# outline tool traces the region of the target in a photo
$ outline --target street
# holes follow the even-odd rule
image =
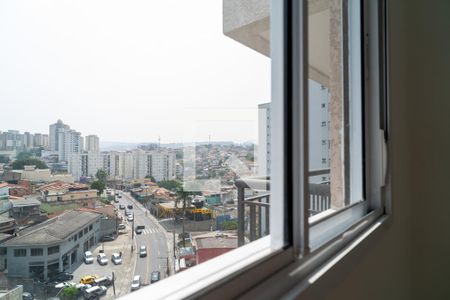
[[[119,199],[119,203],[114,203],[118,208],[120,204],[129,205],[133,205],[134,221],[134,227],[144,224],[145,228],[141,234],[134,234],[135,240],[133,245],[134,251],[134,255],[136,255],[136,265],[134,275],[141,275],[141,284],[146,285],[150,284],[150,276],[152,271],[159,271],[162,279],[168,276],[168,265],[172,261],[168,247],[168,240],[163,228],[150,215],[142,205],[132,198],[129,193],[121,192],[122,198]],[[147,247],[147,256],[140,258],[139,255],[139,248],[144,245]],[[125,210],[119,210],[120,213],[126,221]],[[129,222],[129,228],[132,228],[132,222]]]

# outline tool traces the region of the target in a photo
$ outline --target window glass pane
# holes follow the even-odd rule
[[[126,277],[130,284],[135,275],[139,275],[141,285],[148,285],[155,280],[161,280],[267,236],[272,232],[270,213],[272,207],[283,202],[281,197],[271,198],[270,184],[273,167],[281,163],[270,159],[281,143],[273,143],[272,127],[283,120],[272,116],[270,1],[201,0],[183,1],[134,0],[129,2],[106,0],[67,2],[37,0],[27,4],[21,1],[1,5],[0,13],[0,81],[0,99],[4,99],[9,112],[0,119],[0,170],[2,180],[16,183],[9,185],[0,181],[0,200],[9,199],[13,189],[18,201],[4,201],[0,213],[9,210],[15,214],[5,232],[18,233],[4,244],[24,249],[6,250],[17,258],[26,255],[36,257],[35,263],[19,269],[13,266],[24,265],[20,260],[8,260],[8,275],[19,278],[42,277],[46,280],[54,274],[63,271],[74,272],[73,282],[79,282],[82,275],[97,274],[95,266],[104,264],[105,273]],[[116,292],[120,297],[130,291],[130,285],[124,283]],[[33,236],[43,237],[38,249],[35,242]],[[120,263],[110,260],[113,253],[122,259]],[[17,203],[13,210],[8,204]]]
[[[309,97],[308,101],[309,111],[309,160],[310,172],[309,176],[310,206],[310,213],[311,221],[316,221],[331,212],[336,211],[363,200],[363,160],[362,101],[361,64],[361,8],[359,0],[343,0],[333,1],[309,1],[308,16],[308,41],[309,47],[308,78]]]

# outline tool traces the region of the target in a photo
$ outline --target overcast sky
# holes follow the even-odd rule
[[[162,143],[196,139],[206,141],[211,134],[213,140],[231,140],[240,142],[257,139],[257,104],[270,101],[270,59],[223,35],[222,28],[222,0],[133,0],[19,1],[0,1],[0,130],[14,129],[24,131],[48,133],[48,125],[59,119],[84,135],[95,134],[103,141],[142,142],[154,142],[160,135]]]

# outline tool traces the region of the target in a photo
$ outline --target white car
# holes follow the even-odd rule
[[[122,262],[122,257],[118,254],[120,253],[113,253],[111,257],[111,261],[116,265],[121,264]]]
[[[55,288],[62,288],[67,287],[76,286],[76,283],[72,282],[62,282],[57,284],[56,283]]]
[[[105,254],[104,253],[100,253],[99,255],[98,253],[97,260],[100,265],[106,265],[108,264],[108,260]]]
[[[133,280],[131,286],[131,291],[132,291],[136,290],[140,288],[140,275],[137,275],[133,277]]]
[[[84,255],[83,259],[86,264],[90,264],[94,262],[94,258],[92,252],[90,251],[86,251],[84,254]]]
[[[134,219],[133,215],[128,215],[127,220],[128,222],[132,222]]]

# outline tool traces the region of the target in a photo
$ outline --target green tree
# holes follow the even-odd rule
[[[176,209],[178,209],[178,204],[181,200],[183,204],[182,211],[182,225],[183,243],[183,247],[185,247],[185,241],[184,237],[185,233],[185,228],[184,224],[185,224],[187,202],[191,200],[194,195],[199,195],[200,193],[201,192],[183,190],[184,189],[180,183],[180,185],[176,191],[177,196],[175,204]]]
[[[155,178],[153,176],[149,175],[145,176],[146,179],[150,179],[152,182],[156,182]]]
[[[168,189],[169,190],[177,192],[181,187],[182,189],[182,184],[180,181],[174,180],[169,180],[167,181],[162,181],[158,182],[158,186],[164,188]]]
[[[99,169],[96,173],[96,178],[100,181],[106,184],[107,178],[107,173],[103,170]]]
[[[35,158],[27,158],[23,159],[19,159],[15,160],[12,164],[12,168],[17,170],[24,169],[24,166],[29,165],[35,165],[37,169],[47,169],[48,167],[44,162],[39,159]]]
[[[99,194],[102,194],[106,186],[105,183],[99,180],[96,180],[92,182],[90,186],[92,190],[93,189],[97,189]]]
[[[220,225],[221,230],[236,230],[237,228],[237,221],[233,220],[231,221],[223,221]]]
[[[74,286],[69,286],[71,287],[66,287],[62,290],[61,295],[62,299],[66,299],[69,300],[73,299],[77,299],[77,296],[79,292],[77,288]]]

